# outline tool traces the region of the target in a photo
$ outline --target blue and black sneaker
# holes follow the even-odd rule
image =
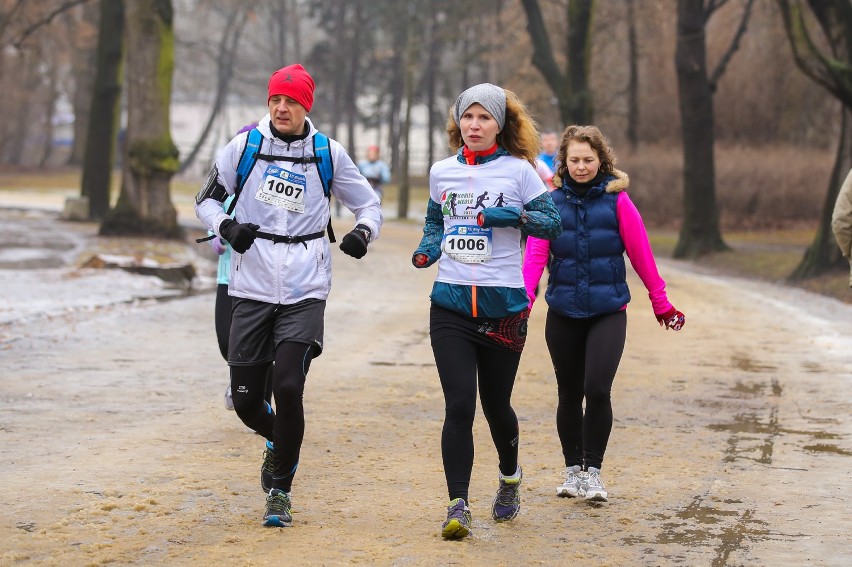
[[[289,527],[292,525],[291,504],[290,495],[282,490],[276,489],[271,489],[266,501],[266,509],[263,520],[263,525],[267,527]]]
[[[520,510],[521,506],[520,492],[519,491],[523,475],[521,467],[519,465],[514,475],[510,476],[499,475],[499,487],[492,506],[492,518],[498,522],[511,520],[516,517]]]
[[[465,500],[461,498],[456,498],[449,503],[446,521],[442,525],[442,537],[449,539],[461,539],[470,534],[472,519],[470,510],[466,504]]]

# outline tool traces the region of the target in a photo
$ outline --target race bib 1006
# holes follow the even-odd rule
[[[266,203],[299,213],[305,213],[305,195],[306,179],[304,175],[275,166],[269,166],[266,171],[263,181],[256,194],[255,198]]]
[[[459,225],[448,228],[444,234],[442,249],[444,253],[461,263],[483,263],[491,260],[492,248],[492,229],[468,225]]]

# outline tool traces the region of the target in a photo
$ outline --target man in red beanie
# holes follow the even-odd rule
[[[251,132],[240,133],[222,149],[205,184],[196,197],[195,213],[211,230],[230,244],[233,250],[228,292],[232,298],[231,327],[228,349],[233,407],[243,423],[267,439],[261,471],[261,487],[267,495],[264,526],[285,527],[292,524],[290,491],[298,463],[305,426],[303,395],[311,360],[321,354],[323,346],[324,311],[331,284],[331,254],[326,229],[330,222],[329,195],[325,190],[319,167],[331,170],[330,193],[356,216],[356,227],[343,238],[339,248],[346,254],[359,259],[367,253],[369,243],[377,237],[383,220],[378,197],[339,142],[321,136],[307,116],[313,105],[315,82],[300,64],[280,68],[268,79],[268,113]],[[255,131],[260,132],[255,164],[244,177],[236,173]],[[264,400],[264,384],[270,367],[275,410]],[[234,194],[233,218],[229,217],[222,202]]]

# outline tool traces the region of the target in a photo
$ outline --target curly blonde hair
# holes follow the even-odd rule
[[[601,163],[599,171],[605,174],[610,174],[614,172],[617,159],[608,141],[597,127],[589,125],[584,126],[576,125],[570,125],[563,131],[557,156],[558,165],[557,170],[553,178],[554,184],[558,187],[562,185],[562,181],[568,174],[566,165],[568,148],[571,142],[587,142],[591,148],[597,155]]]
[[[535,161],[540,151],[540,139],[538,126],[527,110],[523,103],[514,92],[504,89],[506,96],[506,107],[504,128],[497,134],[497,143],[515,157],[526,160],[535,168]],[[448,143],[451,151],[457,152],[464,144],[460,128],[455,122],[453,105],[451,106],[449,112],[446,128],[448,135]]]

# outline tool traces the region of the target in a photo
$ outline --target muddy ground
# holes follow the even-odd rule
[[[615,423],[603,470],[611,501],[601,505],[556,497],[562,465],[555,425],[556,385],[543,338],[544,304],[536,305],[512,403],[521,419],[521,463],[525,470],[522,511],[516,521],[498,525],[490,520],[490,502],[496,488],[496,456],[481,412],[475,424],[476,455],[471,489],[474,535],[463,542],[443,541],[437,533],[445,514],[446,496],[440,453],[443,401],[428,340],[428,294],[436,270],[415,271],[408,261],[421,233],[418,223],[389,222],[363,261],[355,261],[334,248],[334,288],[327,307],[326,352],[312,364],[305,396],[307,431],[294,491],[294,527],[274,530],[260,526],[264,503],[258,480],[263,443],[222,406],[228,371],[218,352],[213,329],[212,259],[203,247],[137,242],[149,255],[158,249],[195,264],[200,274],[191,294],[148,276],[78,266],[90,254],[129,245],[94,237],[95,226],[61,222],[52,213],[0,210],[8,243],[0,254],[0,363],[0,565],[78,565],[132,564],[315,565],[848,565],[852,555],[850,506],[852,435],[852,307],[793,289],[698,273],[688,265],[660,259],[672,302],[688,316],[681,334],[659,329],[640,281],[632,275],[626,351],[613,390]]]

